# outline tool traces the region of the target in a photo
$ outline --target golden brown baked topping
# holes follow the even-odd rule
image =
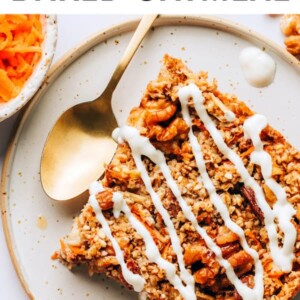
[[[127,286],[146,293],[148,299],[158,300],[163,299],[249,299],[288,300],[293,298],[300,288],[300,238],[299,234],[300,172],[300,153],[287,142],[279,132],[259,122],[248,131],[244,124],[261,116],[255,114],[242,102],[235,97],[222,93],[218,90],[216,81],[208,82],[207,73],[194,74],[179,60],[166,56],[164,66],[157,79],[149,84],[139,107],[133,109],[128,119],[129,126],[120,130],[120,143],[113,159],[107,167],[104,179],[92,188],[89,201],[75,220],[71,234],[61,241],[61,248],[53,256],[71,268],[79,263],[87,264],[90,274],[103,272]],[[258,160],[252,160],[255,155],[271,161],[271,168],[266,171],[265,165]],[[278,207],[284,212],[282,216],[277,215]],[[228,118],[228,111],[234,114],[234,118]],[[275,229],[275,235],[271,233],[270,228]],[[182,93],[187,86],[188,94]],[[283,268],[278,261],[284,261]],[[251,134],[245,137],[245,131]]]

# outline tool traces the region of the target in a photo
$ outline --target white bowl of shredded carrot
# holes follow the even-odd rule
[[[57,35],[56,17],[47,15],[0,15],[0,121],[4,120],[16,112],[28,102],[40,87],[45,78],[53,57],[55,50]]]

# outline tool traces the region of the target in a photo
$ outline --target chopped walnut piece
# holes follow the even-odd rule
[[[221,247],[222,254],[223,258],[227,259],[229,257],[235,253],[237,253],[240,247],[238,243],[234,243],[232,244],[226,245]]]
[[[113,192],[110,190],[106,190],[97,194],[96,198],[102,210],[108,210],[112,208],[113,208]]]
[[[209,254],[207,253],[211,252],[203,245],[199,243],[198,243],[188,247],[185,251],[184,256],[184,260],[187,266],[191,265],[198,261],[202,261],[205,262],[208,260],[204,258]]]
[[[218,235],[216,239],[216,243],[219,245],[225,245],[236,241],[239,240],[239,236],[230,230],[225,226],[220,226],[218,230]]]
[[[300,53],[300,35],[293,35],[288,37],[287,37],[285,41],[285,46],[286,44],[287,49],[291,54],[295,55],[299,55]]]
[[[176,137],[181,139],[185,139],[187,135],[189,129],[186,123],[183,119],[179,118],[175,118],[167,127],[164,127],[160,125],[153,125],[149,131],[150,132],[146,135],[150,138],[154,138],[158,141],[165,142],[171,140],[172,140]]]
[[[209,265],[209,267],[204,267],[198,270],[194,273],[195,282],[199,283],[200,284],[204,284],[209,286],[213,285],[216,281],[217,280],[214,280],[219,271],[220,267],[219,263],[216,260]]]
[[[263,186],[264,194],[265,192],[265,197],[268,203],[272,208],[274,204],[277,200],[277,199],[275,195],[265,183]]]
[[[245,273],[245,269],[244,267],[249,264],[251,264],[252,267],[253,262],[253,258],[246,252],[243,250],[242,250],[237,253],[233,254],[232,256],[228,258],[229,263],[231,264],[234,269],[238,269],[243,271],[243,273]]]
[[[287,36],[298,34],[300,34],[300,15],[294,14],[287,14],[283,16],[282,16],[280,24],[281,32]]]
[[[157,101],[151,101],[158,105],[155,109],[151,109],[146,107],[146,112],[145,121],[147,125],[151,124],[151,125],[167,121],[176,113],[177,107],[175,104],[168,104],[168,102],[164,101],[162,106],[158,104],[161,103],[161,99]]]

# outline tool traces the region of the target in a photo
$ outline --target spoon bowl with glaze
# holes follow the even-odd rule
[[[124,54],[116,68],[107,86],[101,96],[92,101],[78,104],[70,108],[61,115],[50,132],[45,143],[41,159],[41,180],[43,188],[47,195],[52,199],[62,201],[76,198],[86,192],[91,182],[100,178],[104,171],[104,164],[109,163],[115,152],[117,145],[112,138],[112,132],[118,125],[111,106],[111,102],[113,93],[127,67],[136,51],[158,15],[145,15],[139,24]]]

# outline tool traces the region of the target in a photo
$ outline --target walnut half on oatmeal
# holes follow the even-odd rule
[[[300,288],[300,229],[299,225],[300,205],[300,153],[288,143],[281,134],[268,125],[264,117],[253,112],[242,102],[235,97],[219,91],[215,80],[209,83],[206,71],[195,75],[179,60],[166,55],[164,59],[164,65],[157,79],[149,83],[140,105],[131,111],[127,125],[117,130],[119,145],[112,162],[107,166],[104,179],[91,185],[89,201],[75,220],[70,234],[61,240],[61,247],[52,257],[58,259],[70,269],[79,264],[86,264],[90,275],[104,272],[130,289],[143,293],[147,299],[193,300],[238,299],[256,300],[260,299],[285,300],[293,299]]]

